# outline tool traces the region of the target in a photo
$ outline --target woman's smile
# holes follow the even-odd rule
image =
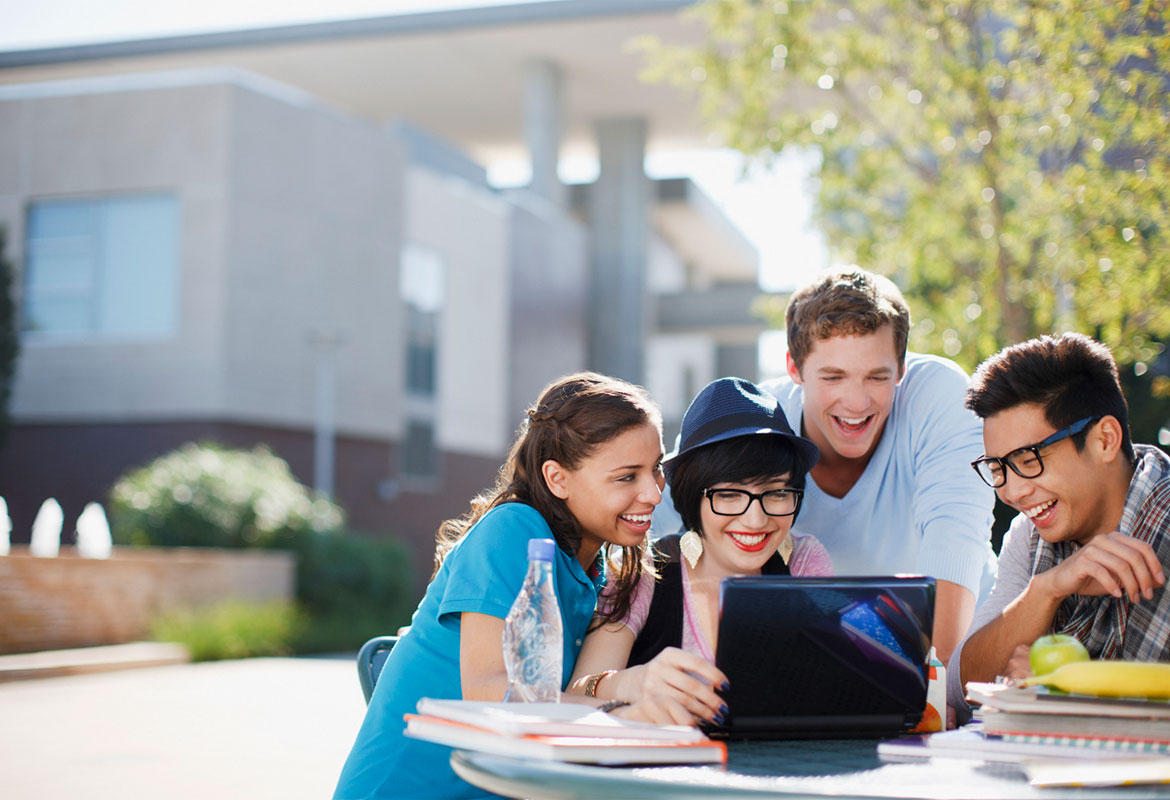
[[[726,530],[725,532],[739,549],[748,552],[758,552],[764,549],[771,532],[747,532]]]
[[[643,514],[620,514],[618,518],[633,530],[645,534],[649,529],[651,524],[652,514],[650,511]]]

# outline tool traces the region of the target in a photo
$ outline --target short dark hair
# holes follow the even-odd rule
[[[723,482],[746,483],[765,480],[787,474],[789,487],[803,489],[810,465],[801,450],[785,437],[778,435],[746,435],[705,445],[682,455],[668,465],[667,477],[670,484],[672,501],[686,528],[701,533],[701,505],[704,491],[714,484]]]
[[[1007,347],[984,361],[973,375],[965,400],[966,406],[982,419],[1022,404],[1037,404],[1043,407],[1046,420],[1055,428],[1062,429],[1086,417],[1112,416],[1118,420],[1123,432],[1122,451],[1130,462],[1134,463],[1134,452],[1129,429],[1127,404],[1119,382],[1116,363],[1108,347],[1082,334],[1069,332],[1056,337],[1046,335]],[[1088,429],[1072,437],[1078,451],[1083,447]]]
[[[904,365],[910,324],[910,313],[904,297],[894,283],[887,278],[855,267],[825,275],[796,291],[789,300],[785,315],[788,347],[797,369],[801,369],[815,342],[839,335],[864,335],[872,333],[887,324],[891,325],[896,356],[900,365]]]

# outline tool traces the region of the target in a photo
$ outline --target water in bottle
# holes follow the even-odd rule
[[[503,653],[508,679],[506,700],[521,702],[559,702],[562,671],[563,637],[562,620],[553,585],[552,564],[557,544],[551,539],[529,540],[528,550],[529,566],[523,585],[505,620],[503,638]]]

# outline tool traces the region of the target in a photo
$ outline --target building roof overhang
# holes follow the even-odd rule
[[[701,24],[678,13],[695,0],[553,0],[369,18],[7,52],[0,53],[0,85],[96,76],[210,67],[233,67],[247,70],[307,92],[334,108],[383,123],[400,118],[458,144],[480,162],[524,157],[524,103],[530,64],[543,61],[557,64],[562,74],[562,154],[592,154],[597,120],[637,116],[647,120],[649,149],[710,145],[691,96],[677,87],[643,82],[644,55],[631,44],[641,36],[652,35],[669,44],[697,43],[703,35]]]
[[[755,286],[759,256],[755,247],[703,190],[690,179],[683,177],[654,179],[649,183],[654,229],[682,259],[701,275],[699,283],[703,285],[746,282]],[[570,206],[582,219],[589,216],[592,184],[575,184],[570,187]]]

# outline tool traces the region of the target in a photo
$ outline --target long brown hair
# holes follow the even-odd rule
[[[634,427],[650,424],[661,432],[661,413],[644,389],[620,380],[586,371],[561,378],[545,388],[535,405],[529,408],[493,488],[473,499],[468,514],[443,522],[437,533],[435,572],[451,550],[489,510],[508,502],[522,502],[535,508],[549,525],[559,547],[575,557],[582,542],[582,528],[563,500],[552,494],[544,480],[541,467],[550,459],[570,470],[577,468],[602,445]],[[610,578],[616,588],[605,617],[619,620],[628,611],[634,587],[648,564],[646,542],[636,547],[617,547],[605,544],[602,549]]]

